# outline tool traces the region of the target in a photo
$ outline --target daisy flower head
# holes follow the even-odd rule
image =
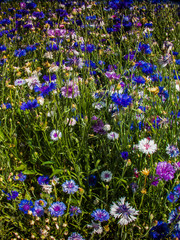
[[[58,130],[53,130],[52,132],[51,130],[50,136],[51,140],[55,141],[59,140],[62,136],[62,133]]]
[[[154,140],[150,140],[149,138],[145,138],[141,140],[140,140],[138,144],[138,148],[140,152],[141,151],[143,153],[148,154],[152,154],[157,151],[157,144],[154,143]]]
[[[119,138],[119,134],[115,132],[111,132],[107,134],[108,139],[111,140],[115,140]]]
[[[73,232],[69,238],[68,236],[68,240],[85,240],[81,235],[75,232]]]
[[[128,202],[125,202],[125,197],[123,197],[116,203],[111,204],[110,213],[113,217],[118,218],[120,219],[118,223],[118,224],[123,225],[127,225],[131,222],[135,221],[137,217],[136,216],[138,215],[139,211],[136,210],[130,206]]]
[[[52,203],[48,210],[50,211],[51,215],[52,216],[56,217],[61,216],[63,215],[65,210],[66,210],[66,205],[62,202],[54,202],[56,203]]]
[[[65,192],[69,194],[73,194],[78,191],[79,187],[80,186],[76,185],[75,181],[71,179],[71,180],[68,181],[68,180],[62,184],[63,190],[63,192]]]
[[[171,145],[167,144],[169,145],[166,147],[166,153],[171,157],[177,157],[179,154],[179,150],[175,145]]]
[[[101,174],[101,180],[106,182],[110,182],[112,178],[112,173],[110,171],[106,170],[107,171],[103,171]]]
[[[94,219],[96,221],[104,222],[102,221],[108,221],[109,217],[109,214],[106,210],[102,209],[104,210],[100,209],[96,209],[98,210],[93,211],[91,215]]]

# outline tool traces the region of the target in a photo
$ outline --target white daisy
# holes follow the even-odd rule
[[[157,148],[157,144],[154,143],[154,140],[151,140],[147,138],[142,139],[140,142],[139,140],[138,147],[139,151],[140,151],[146,154],[154,154],[152,153],[156,152]]]
[[[131,222],[136,220],[137,217],[136,216],[138,215],[139,211],[136,210],[130,206],[128,202],[125,202],[125,197],[123,197],[116,203],[111,204],[110,213],[113,217],[118,218],[120,219],[118,223],[118,224],[123,225],[127,225]]]

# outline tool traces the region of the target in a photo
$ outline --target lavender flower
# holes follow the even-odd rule
[[[108,221],[109,217],[109,214],[106,210],[102,209],[104,210],[98,209],[94,211],[93,212],[91,215],[94,219],[96,221],[101,221],[99,222]]]
[[[175,145],[171,145],[167,144],[169,145],[166,147],[166,153],[171,157],[177,157],[179,154],[179,150]]]
[[[78,96],[79,95],[80,95],[79,89],[78,88],[78,84],[77,86],[74,82],[73,84],[73,81],[70,81],[67,85],[67,86],[61,88],[61,92],[64,97],[69,98],[74,98]]]
[[[68,181],[68,180],[62,184],[63,190],[65,192],[69,194],[73,194],[78,191],[79,186],[75,184],[75,181],[71,179],[71,180]]]
[[[72,216],[80,214],[81,212],[80,208],[76,206],[71,206],[69,210],[70,214],[70,216]]]
[[[68,240],[85,240],[81,235],[75,232],[74,233],[73,232],[69,238],[68,236]]]
[[[159,176],[159,180],[160,178],[162,181],[162,179],[166,181],[171,180],[174,178],[175,170],[171,164],[166,162],[159,162],[156,168],[156,174]]]
[[[49,210],[52,216],[56,217],[61,216],[63,215],[65,210],[66,210],[66,205],[62,202],[54,202],[56,203],[52,203],[48,210]]]

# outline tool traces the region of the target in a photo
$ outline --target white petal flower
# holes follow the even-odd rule
[[[123,197],[116,203],[111,204],[110,213],[113,217],[118,218],[120,219],[118,223],[118,224],[123,225],[127,225],[131,222],[135,220],[136,220],[137,217],[136,216],[138,215],[139,211],[136,210],[130,206],[128,202],[125,202],[125,197]]]
[[[142,139],[138,144],[138,148],[139,150],[140,151],[146,154],[154,154],[152,153],[156,152],[157,148],[157,144],[154,143],[154,140],[151,140],[147,138]]]

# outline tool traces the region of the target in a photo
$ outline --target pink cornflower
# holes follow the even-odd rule
[[[64,97],[69,98],[74,98],[78,96],[79,95],[80,95],[79,89],[77,84],[76,86],[75,82],[74,84],[73,81],[69,81],[67,85],[67,86],[61,88],[61,92]]]

